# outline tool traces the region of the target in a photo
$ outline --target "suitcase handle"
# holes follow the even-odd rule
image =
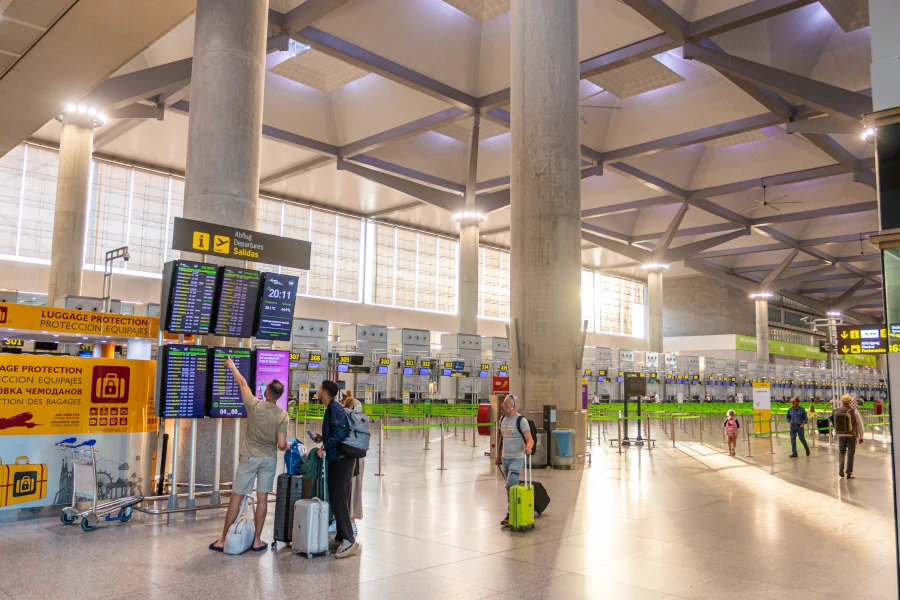
[[[16,458],[15,463],[16,465],[23,464],[29,464],[29,460],[27,456],[20,456]],[[24,462],[19,462],[22,461]]]

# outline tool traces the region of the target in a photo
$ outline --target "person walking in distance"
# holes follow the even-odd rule
[[[277,380],[270,381],[264,392],[264,401],[257,400],[244,377],[239,372],[231,358],[227,358],[225,363],[240,391],[240,396],[247,413],[247,422],[241,433],[239,462],[237,468],[221,537],[209,545],[210,550],[223,552],[227,531],[237,518],[244,496],[251,494],[256,481],[257,501],[255,509],[255,539],[252,546],[253,551],[263,551],[269,546],[260,537],[265,522],[268,505],[267,495],[272,492],[276,471],[278,450],[287,451],[287,432],[289,419],[287,413],[275,403],[284,393],[284,385]]]
[[[790,436],[792,452],[790,457],[797,457],[796,439],[799,438],[805,450],[807,457],[811,454],[805,436],[805,427],[808,422],[808,417],[805,409],[800,405],[798,397],[791,397],[791,406],[786,415],[786,419],[790,426]]]
[[[861,445],[864,440],[864,425],[861,415],[852,405],[852,397],[848,394],[844,394],[841,399],[841,406],[833,412],[833,417],[835,434],[838,438],[839,444],[839,477],[845,477],[845,457],[846,459],[846,475],[847,479],[853,479],[854,458],[858,440]]]
[[[340,543],[335,558],[346,558],[358,552],[360,546],[355,540],[350,518],[351,483],[356,460],[341,453],[340,446],[349,434],[350,426],[344,407],[336,398],[339,392],[338,385],[329,380],[324,380],[317,393],[317,397],[325,407],[325,413],[322,424],[322,434],[315,436],[317,442],[323,442],[323,447],[317,449],[317,455],[327,461],[327,477],[329,501],[336,523],[336,534],[335,541]]]
[[[517,399],[514,395],[510,394],[501,402],[500,409],[503,416],[500,421],[499,426],[501,454],[496,463],[501,466],[502,472],[506,480],[506,497],[508,506],[509,489],[519,484],[520,475],[525,467],[526,454],[531,454],[535,441],[532,437],[530,427],[526,418],[518,414]],[[504,527],[509,525],[509,512],[501,522]]]
[[[731,456],[735,456],[736,443],[738,438],[740,425],[738,420],[736,418],[734,409],[727,412],[727,417],[723,425],[727,440],[729,453]]]
[[[354,536],[358,534],[356,519],[362,519],[363,515],[362,489],[365,458],[357,458],[351,483],[350,508],[350,520]],[[361,413],[363,410],[362,403],[354,397],[349,389],[345,389],[342,401],[344,408],[351,411]]]

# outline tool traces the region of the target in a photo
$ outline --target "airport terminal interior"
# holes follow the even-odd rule
[[[897,600],[898,590],[897,454],[892,442],[891,400],[900,383],[900,7],[896,0],[0,0],[0,600],[233,598],[755,600],[791,598]]]

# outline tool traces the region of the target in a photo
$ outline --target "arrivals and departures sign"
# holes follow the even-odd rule
[[[174,224],[172,248],[178,250],[213,255],[309,270],[311,249],[310,242],[252,231],[176,217]]]
[[[887,330],[884,325],[856,325],[852,326],[837,326],[837,351],[841,354],[880,354],[887,353],[888,349]]]

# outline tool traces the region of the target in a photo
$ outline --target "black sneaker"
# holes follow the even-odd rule
[[[798,457],[798,454],[797,453],[793,453],[789,455],[791,456],[789,457],[793,458]]]
[[[840,469],[839,471],[839,475],[841,478],[845,477],[845,473],[843,469]]]
[[[806,456],[809,457],[810,455],[810,451],[807,447],[806,452]]]
[[[500,522],[501,527],[507,527],[510,525],[509,520],[509,515],[507,514],[505,518]]]

